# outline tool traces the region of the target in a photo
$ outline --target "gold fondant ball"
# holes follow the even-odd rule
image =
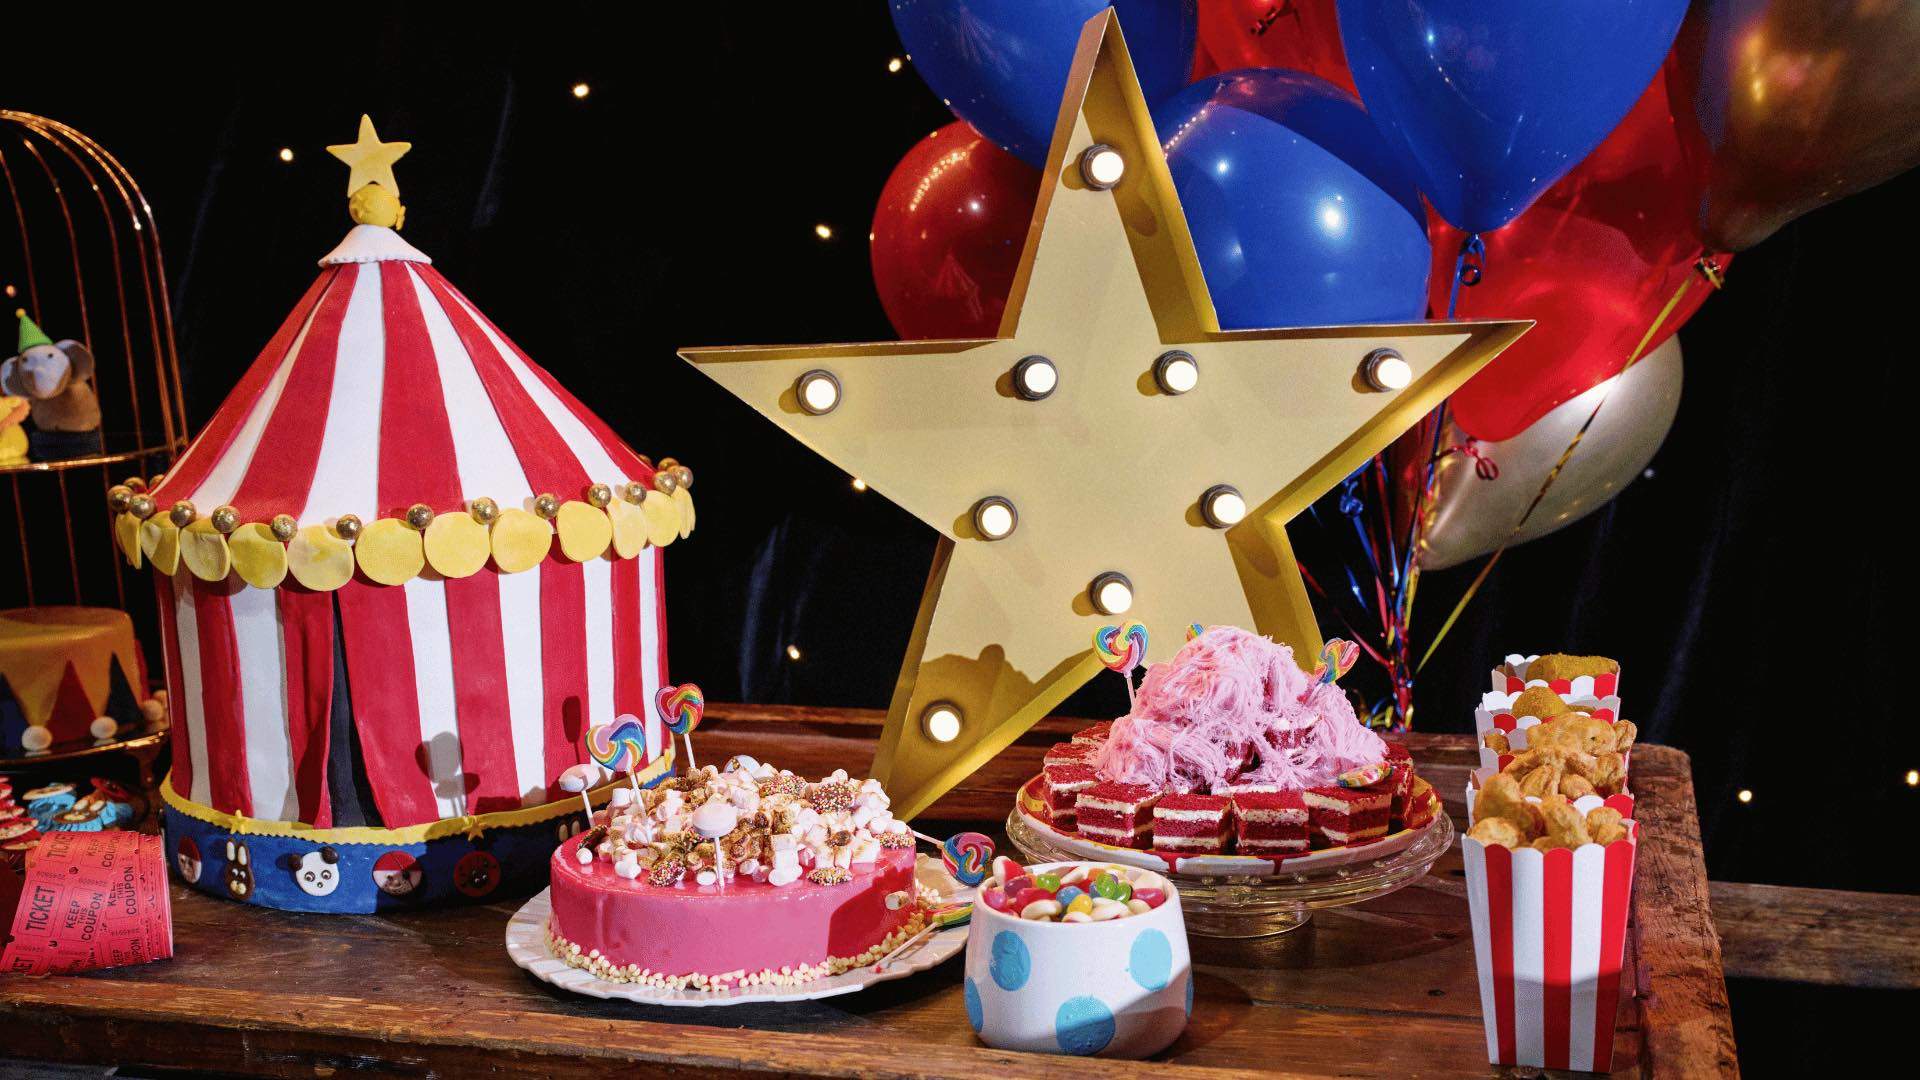
[[[637,504],[643,502],[648,489],[644,483],[637,481],[632,481],[625,485],[623,491],[623,496],[628,502]]]
[[[416,503],[407,510],[406,519],[409,525],[418,530],[425,530],[431,523],[434,517],[434,511],[427,505],[423,503]]]
[[[109,489],[108,496],[109,506],[115,514],[126,512],[134,493],[127,485],[115,485]]]
[[[498,517],[499,511],[497,503],[490,498],[482,497],[470,501],[469,508],[472,517],[481,524],[490,524]]]
[[[144,479],[138,476],[133,476],[127,478],[122,485],[130,490],[133,494],[140,494],[147,492],[147,485]]]
[[[172,507],[169,516],[174,525],[179,528],[184,528],[191,524],[197,517],[197,512],[191,502],[186,500],[181,500]]]
[[[587,494],[589,502],[596,507],[604,509],[612,500],[612,491],[609,485],[602,483],[596,483],[589,488]]]
[[[215,530],[224,535],[231,534],[239,525],[239,516],[236,509],[230,505],[222,505],[214,510],[210,520]]]
[[[274,537],[284,543],[292,541],[298,532],[298,526],[296,521],[290,514],[279,514],[273,518],[270,527]]]
[[[555,495],[548,493],[542,493],[536,497],[533,504],[535,513],[541,517],[550,520],[556,516],[560,506],[560,502]]]
[[[138,518],[144,520],[156,513],[156,507],[152,499],[144,494],[137,494],[128,501],[128,512]]]
[[[690,489],[693,481],[693,475],[691,469],[683,465],[676,465],[672,471],[678,485],[681,489]]]
[[[662,468],[654,475],[654,485],[657,490],[665,494],[671,495],[678,486],[677,477],[668,468]]]
[[[362,529],[362,522],[356,515],[346,514],[339,517],[335,522],[334,531],[343,540],[352,541],[357,538]]]

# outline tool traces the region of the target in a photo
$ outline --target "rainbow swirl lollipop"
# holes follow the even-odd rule
[[[656,696],[656,705],[660,716],[672,734],[684,736],[689,734],[699,726],[704,714],[704,696],[697,684],[689,683],[678,686],[663,687]]]
[[[1204,633],[1206,629],[1202,624],[1196,623],[1189,623],[1186,635],[1187,641],[1193,641]]]
[[[585,740],[588,753],[596,763],[613,773],[631,772],[639,767],[646,759],[644,726],[638,717],[628,714],[623,714],[610,723],[590,727]]]
[[[691,734],[699,725],[704,715],[704,695],[696,683],[663,687],[656,696],[656,710],[670,732],[685,738],[689,771],[698,769],[692,745]]]
[[[950,837],[942,844],[942,860],[947,872],[965,887],[977,887],[988,875],[991,862],[995,852],[995,844],[989,836],[975,832],[961,832]]]
[[[1343,676],[1353,667],[1359,655],[1359,647],[1355,642],[1337,638],[1326,640],[1313,673],[1314,678],[1320,683],[1331,683]]]
[[[1106,626],[1097,631],[1093,639],[1094,649],[1104,665],[1110,669],[1125,674],[1144,662],[1148,643],[1147,629],[1141,622],[1130,622],[1115,626]]]

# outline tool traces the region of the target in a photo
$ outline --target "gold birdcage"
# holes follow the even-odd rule
[[[0,280],[7,317],[21,310],[53,338],[72,338],[86,346],[93,358],[92,386],[101,414],[99,446],[78,456],[0,464],[0,479],[15,521],[0,536],[0,608],[64,603],[128,608],[128,570],[113,554],[107,491],[118,483],[142,489],[186,447],[187,427],[162,251],[153,213],[133,175],[96,140],[62,122],[30,113],[0,108],[0,178],[16,228],[0,227]],[[19,568],[17,582],[5,566],[10,560]],[[16,545],[18,557],[8,560],[5,548]]]

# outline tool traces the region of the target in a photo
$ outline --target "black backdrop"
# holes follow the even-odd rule
[[[406,235],[510,334],[644,453],[676,455],[696,470],[702,528],[668,556],[672,669],[722,699],[884,706],[933,547],[930,531],[789,440],[673,356],[676,345],[891,338],[870,281],[864,236],[879,189],[900,154],[949,115],[912,71],[887,72],[900,48],[881,2],[832,7],[696,5],[657,26],[618,17],[616,7],[557,3],[497,11],[398,4],[273,13],[263,5],[224,25],[72,6],[67,14],[14,16],[13,62],[0,72],[0,103],[58,117],[97,137],[134,171],[154,205],[166,247],[192,422],[202,424],[297,297],[344,228],[344,169],[322,147],[351,139],[359,113],[372,113],[384,137],[416,144],[398,170],[409,212]],[[1683,331],[1688,384],[1679,418],[1652,471],[1594,519],[1511,552],[1418,685],[1420,728],[1465,731],[1491,659],[1509,651],[1601,651],[1624,661],[1628,710],[1650,737],[1691,751],[1713,877],[1835,887],[1913,889],[1915,792],[1902,775],[1919,764],[1910,716],[1908,458],[1911,345],[1904,253],[1914,244],[1917,176],[1809,216],[1734,263],[1729,284]],[[1416,619],[1423,642],[1475,571],[1472,565],[1425,578]],[[1086,716],[1117,712],[1121,691],[1113,685],[1069,703]]]

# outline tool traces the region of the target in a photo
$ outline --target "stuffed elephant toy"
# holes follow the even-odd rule
[[[58,460],[100,453],[103,448],[100,433],[101,415],[93,384],[95,362],[86,345],[71,339],[53,342],[21,311],[20,353],[0,363],[0,392],[28,400],[33,430],[30,438],[32,458],[43,461]]]

